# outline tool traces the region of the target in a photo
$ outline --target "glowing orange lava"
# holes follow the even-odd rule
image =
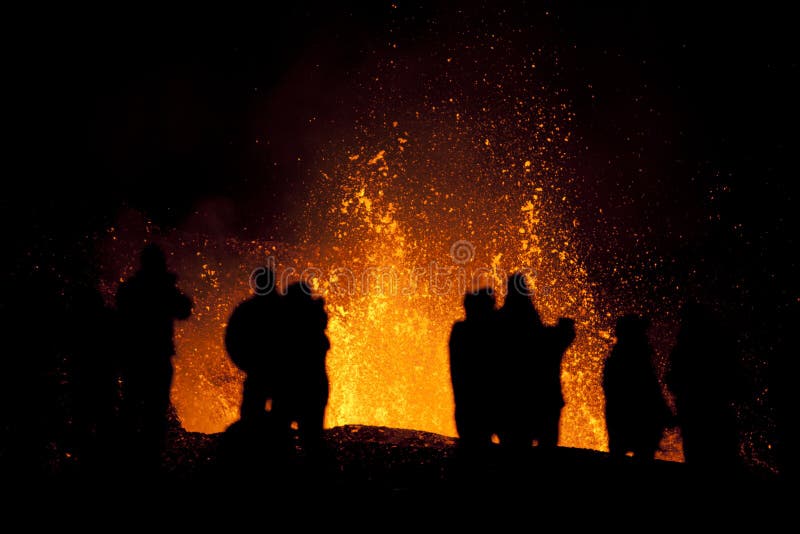
[[[225,322],[233,307],[250,293],[246,282],[251,268],[274,257],[283,279],[311,276],[319,292],[326,298],[332,347],[327,360],[332,389],[326,420],[328,426],[355,423],[413,428],[455,436],[447,347],[450,326],[462,316],[461,303],[465,290],[477,283],[493,283],[501,288],[506,274],[515,270],[528,271],[536,292],[536,300],[545,321],[552,322],[561,315],[576,318],[579,327],[577,340],[564,359],[562,378],[567,405],[563,413],[561,444],[604,450],[603,398],[599,382],[602,361],[610,343],[595,308],[593,292],[571,244],[570,227],[548,213],[547,207],[564,201],[558,192],[534,182],[532,165],[525,159],[509,171],[508,184],[488,183],[481,187],[479,176],[464,181],[464,187],[476,190],[439,191],[435,181],[403,179],[392,161],[413,151],[404,137],[401,143],[371,153],[349,155],[339,169],[340,176],[325,175],[310,203],[329,198],[327,209],[321,210],[314,235],[319,247],[311,254],[312,240],[293,248],[281,243],[242,242],[232,239],[221,245],[195,236],[170,237],[166,243],[176,243],[171,260],[197,304],[192,319],[179,325],[173,399],[186,429],[207,432],[221,431],[238,416],[241,377],[226,357],[222,343]]]
[[[294,242],[243,241],[233,237],[223,240],[178,231],[162,234],[153,229],[125,242],[138,248],[145,239],[153,238],[165,244],[182,286],[197,303],[192,318],[178,326],[173,400],[184,426],[191,431],[219,432],[238,417],[242,377],[226,356],[222,341],[227,319],[236,304],[249,295],[248,279],[251,269],[273,258],[284,281],[305,276],[327,301],[331,347],[327,362],[332,389],[325,422],[328,427],[353,423],[420,429],[455,436],[447,346],[450,328],[462,315],[463,292],[478,283],[493,283],[500,289],[507,274],[520,269],[528,274],[542,318],[552,324],[560,315],[576,319],[578,336],[562,362],[562,385],[566,402],[561,421],[560,445],[607,450],[601,377],[603,361],[611,347],[610,327],[620,310],[603,300],[589,279],[579,247],[579,219],[574,215],[567,162],[572,116],[565,105],[548,105],[512,87],[492,90],[485,105],[460,106],[450,97],[437,104],[397,102],[397,112],[367,113],[343,136],[318,149],[316,161],[308,163],[309,182],[295,193],[307,197],[303,213],[291,215],[304,221],[307,232]],[[131,268],[129,247],[112,281]],[[675,436],[669,436],[665,457],[677,459]],[[120,256],[115,235],[105,257]]]

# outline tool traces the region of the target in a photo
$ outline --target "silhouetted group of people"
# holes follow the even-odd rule
[[[140,475],[159,471],[171,417],[176,418],[169,398],[173,376],[174,322],[189,318],[193,302],[177,288],[177,276],[167,269],[165,254],[153,243],[142,250],[140,269],[118,286],[115,308],[107,307],[97,289],[85,289],[68,296],[67,347],[72,400],[69,444],[80,466],[87,472],[98,472],[111,465]],[[233,362],[245,373],[240,421],[232,427],[232,433],[253,441],[254,446],[265,444],[274,452],[295,447],[295,440],[311,456],[321,449],[324,414],[330,390],[324,361],[330,345],[326,332],[328,318],[321,298],[315,298],[306,282],[292,283],[282,295],[275,286],[275,274],[270,268],[257,269],[251,281],[255,294],[234,309],[225,332],[225,346]],[[237,442],[231,455],[240,453],[243,443]]]
[[[94,287],[75,283],[63,289],[56,285],[57,273],[33,272],[10,299],[13,304],[2,317],[11,325],[19,347],[25,349],[22,357],[6,359],[8,366],[0,389],[3,413],[0,444],[0,470],[13,475],[29,476],[51,472],[76,472],[109,475],[125,471],[131,474],[148,474],[159,470],[171,410],[170,391],[173,371],[171,358],[175,354],[173,325],[175,320],[189,317],[193,302],[178,290],[176,275],[168,271],[165,255],[157,245],[150,244],[141,252],[141,267],[118,287],[114,306],[107,306],[102,294]]]
[[[326,332],[328,319],[323,299],[314,297],[312,290],[305,282],[293,283],[286,288],[285,294],[280,294],[275,286],[275,274],[271,269],[264,267],[255,270],[251,284],[256,292],[252,297],[238,305],[230,317],[225,336],[225,345],[231,359],[246,375],[244,383],[238,430],[248,437],[259,435],[279,444],[291,443],[291,439],[296,436],[306,453],[315,454],[321,448],[324,415],[329,393],[329,386],[325,363],[330,344]]]
[[[514,274],[508,279],[505,303],[497,310],[495,296],[491,287],[468,293],[463,300],[466,318],[453,326],[449,342],[451,374],[455,404],[455,417],[460,446],[473,452],[487,449],[494,437],[506,450],[519,451],[535,446],[548,450],[557,446],[561,410],[564,405],[560,382],[562,357],[576,337],[574,320],[561,317],[555,326],[543,325],[523,274]],[[735,347],[709,310],[695,302],[684,307],[679,334],[664,381],[674,395],[676,416],[672,415],[653,365],[653,351],[648,338],[649,319],[633,314],[619,318],[616,325],[616,341],[606,362],[602,379],[606,403],[606,422],[611,456],[631,456],[640,460],[653,460],[666,429],[674,419],[681,430],[685,460],[692,466],[720,471],[735,470],[739,463],[735,402],[741,387],[737,372]]]
[[[461,446],[475,450],[487,447],[495,436],[503,447],[512,450],[522,450],[530,447],[535,440],[540,447],[551,448],[557,446],[560,416],[564,404],[560,379],[561,358],[575,338],[574,321],[562,317],[555,326],[545,326],[535,307],[524,275],[516,274],[509,277],[505,302],[498,311],[493,289],[487,288],[466,295],[464,302],[466,318],[453,326],[449,342],[451,373],[455,403],[455,418]]]
[[[97,289],[84,289],[67,295],[66,319],[42,317],[37,308],[18,310],[22,325],[34,324],[33,319],[63,323],[71,390],[70,448],[86,470],[99,470],[111,461],[145,473],[159,469],[169,420],[174,348],[174,321],[189,318],[193,302],[178,289],[176,275],[168,271],[163,250],[150,244],[142,252],[140,269],[118,287],[115,308],[107,307]],[[561,318],[552,326],[543,324],[524,275],[509,276],[504,304],[498,310],[493,289],[485,288],[464,297],[465,319],[454,324],[449,341],[451,375],[455,402],[455,422],[463,451],[486,451],[495,440],[506,450],[553,449],[558,445],[560,416],[564,403],[561,386],[561,360],[577,335],[573,319]],[[734,345],[708,308],[695,304],[686,305],[665,381],[674,396],[675,417],[665,400],[652,360],[653,350],[648,339],[649,320],[636,315],[625,315],[616,322],[616,341],[607,360],[602,379],[606,402],[606,419],[611,455],[650,460],[656,455],[665,428],[675,419],[680,428],[688,464],[722,470],[739,464],[735,401],[740,389]],[[330,343],[326,333],[328,318],[324,304],[305,282],[293,283],[282,294],[275,286],[275,272],[260,267],[250,279],[255,294],[238,305],[229,318],[224,343],[232,361],[245,373],[239,422],[231,426],[221,449],[233,458],[249,445],[254,455],[298,449],[316,457],[323,446],[323,420],[330,390],[325,362]],[[33,326],[19,333],[27,342],[38,368],[11,370],[23,377],[34,377],[29,386],[42,418],[58,394],[55,356],[59,340],[39,335]],[[7,405],[3,433],[22,437],[2,452],[26,458],[27,449],[46,449],[45,420],[15,416]]]
[[[652,459],[659,446],[664,430],[674,419],[680,429],[685,461],[691,466],[725,475],[737,474],[741,466],[735,402],[741,397],[742,383],[738,370],[736,349],[730,335],[724,331],[709,309],[692,301],[684,306],[677,338],[664,379],[665,384],[673,394],[676,414],[674,418],[665,400],[652,363],[653,350],[647,338],[648,320],[636,315],[627,315],[617,320],[616,331],[617,341],[606,363],[603,379],[606,402],[606,420],[611,454],[617,456],[628,454],[640,459]]]
[[[3,387],[4,409],[2,435],[10,439],[0,449],[4,458],[17,457],[16,466],[3,464],[2,468],[23,472],[47,464],[47,450],[56,442],[63,446],[70,463],[85,473],[127,472],[132,475],[150,475],[160,470],[169,427],[180,424],[169,399],[173,377],[174,324],[191,315],[192,301],[177,288],[177,276],[168,270],[165,253],[154,243],[143,248],[140,268],[118,286],[114,306],[107,306],[97,288],[77,287],[60,297],[57,290],[46,283],[51,277],[33,275],[31,287],[42,295],[21,294],[18,302],[29,306],[16,308],[19,335],[28,344],[29,356],[10,369],[19,382],[18,387]],[[240,419],[230,433],[283,452],[298,447],[312,457],[321,449],[324,416],[329,390],[325,361],[330,345],[326,332],[328,319],[323,300],[315,297],[306,282],[291,283],[282,294],[276,289],[274,271],[263,268],[252,279],[255,295],[240,304],[232,313],[225,334],[225,345],[233,362],[245,373]],[[21,395],[31,395],[30,410],[15,412],[11,406]],[[52,324],[57,327],[44,336],[38,327]],[[53,309],[56,317],[42,314]],[[234,440],[234,448],[241,448],[243,444]]]

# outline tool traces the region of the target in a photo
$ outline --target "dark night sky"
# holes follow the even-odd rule
[[[392,38],[411,43],[434,24],[453,34],[468,26],[485,26],[488,31],[502,31],[504,19],[536,27],[543,43],[557,51],[561,63],[553,83],[567,89],[577,118],[577,133],[592,148],[579,156],[578,168],[596,180],[598,190],[623,184],[633,199],[655,186],[669,192],[664,213],[694,212],[708,201],[709,190],[724,184],[732,190],[719,205],[720,213],[748,226],[756,235],[772,230],[789,211],[790,155],[796,136],[791,125],[798,109],[793,97],[796,62],[786,15],[763,6],[756,12],[743,8],[683,8],[673,3],[646,7],[631,3],[608,9],[575,3],[508,8],[477,5],[456,10],[436,1],[421,7],[408,3],[375,2],[369,8],[348,2],[267,9],[212,18],[188,13],[51,13],[40,20],[29,18],[12,46],[11,66],[21,69],[13,84],[22,92],[11,114],[21,121],[21,136],[31,150],[22,180],[10,178],[3,204],[18,216],[33,209],[37,219],[48,227],[53,207],[62,230],[64,214],[80,225],[77,213],[111,217],[122,203],[139,209],[166,225],[179,223],[203,197],[230,197],[245,217],[284,196],[293,177],[290,163],[295,155],[291,141],[269,147],[255,145],[253,140],[278,128],[287,140],[300,133],[300,113],[275,114],[269,109],[271,96],[291,72],[314,61],[328,78],[344,77],[392,33]],[[294,107],[303,111],[335,106],[318,87],[295,87]],[[657,208],[619,202],[604,207],[625,224],[644,218],[640,210]],[[631,180],[642,165],[663,171],[656,180]],[[246,205],[249,198],[258,198],[258,207]],[[267,116],[278,124],[265,124]]]

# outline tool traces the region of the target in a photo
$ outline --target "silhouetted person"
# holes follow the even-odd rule
[[[674,394],[678,421],[681,430],[685,459],[689,465],[703,469],[726,471],[739,466],[737,421],[734,402],[741,385],[735,346],[729,333],[725,332],[711,311],[702,305],[691,303],[684,307],[682,321],[676,344],[672,352],[670,368],[667,377],[667,385]]]
[[[79,287],[71,294],[68,302],[69,326],[68,336],[70,343],[68,355],[73,404],[73,441],[76,448],[76,457],[84,469],[92,470],[98,468],[110,451],[114,439],[116,410],[119,397],[118,379],[119,369],[115,344],[116,324],[114,312],[105,306],[102,296],[95,288]]]
[[[231,360],[247,375],[244,382],[240,415],[243,421],[265,422],[265,407],[269,399],[274,404],[276,380],[280,380],[280,361],[285,357],[283,343],[286,320],[283,299],[275,287],[275,275],[273,269],[263,267],[255,270],[250,282],[255,294],[237,306],[229,319],[225,335],[225,345]]]
[[[311,288],[305,282],[297,282],[288,286],[285,297],[285,332],[286,348],[281,375],[277,382],[274,409],[281,424],[296,423],[301,445],[310,453],[318,452],[322,444],[324,415],[329,395],[329,384],[326,368],[326,356],[331,344],[326,334],[328,318],[324,308],[324,299],[313,297]]]
[[[449,341],[450,369],[455,405],[455,419],[459,440],[459,446],[469,449],[477,449],[490,446],[493,431],[491,418],[495,401],[492,397],[492,359],[496,352],[497,334],[497,323],[494,291],[489,287],[474,293],[467,293],[464,299],[465,320],[457,322],[453,325]]]
[[[124,354],[123,366],[124,396],[123,415],[129,430],[132,434],[133,460],[142,462],[144,468],[153,469],[158,467],[166,435],[168,411],[173,370],[171,359],[175,352],[173,339],[175,319],[188,319],[192,306],[191,299],[180,292],[176,285],[177,276],[167,270],[166,259],[162,250],[154,244],[148,244],[141,253],[141,269],[119,287],[116,298],[120,322],[120,347]]]
[[[524,275],[516,273],[508,278],[506,299],[498,314],[500,335],[499,352],[496,362],[497,370],[492,396],[497,399],[497,413],[491,417],[496,421],[497,432],[502,446],[517,449],[530,448],[534,438],[531,421],[539,398],[535,396],[533,377],[536,372],[537,358],[541,356],[544,326],[532,300],[532,290],[528,288]]]
[[[659,446],[663,431],[669,420],[670,413],[660,389],[659,383],[651,363],[653,350],[647,338],[648,320],[632,313],[619,318],[616,325],[616,342],[605,364],[603,381],[606,403],[606,421],[609,439],[609,448],[612,455],[623,456],[630,451],[637,459],[652,460]]]
[[[565,405],[561,385],[561,365],[564,354],[576,337],[574,320],[567,318],[559,318],[557,325],[545,327],[542,331],[536,356],[532,363],[531,392],[532,400],[530,422],[532,439],[537,440],[540,448],[555,448],[558,442],[560,418],[562,409]]]

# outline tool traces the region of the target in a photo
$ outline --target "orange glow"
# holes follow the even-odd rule
[[[304,214],[293,214],[306,222],[307,232],[293,243],[209,238],[184,231],[159,235],[153,228],[127,241],[136,247],[150,237],[165,244],[183,289],[196,300],[193,317],[177,326],[175,369],[172,397],[184,426],[191,431],[218,432],[237,419],[243,377],[226,356],[222,342],[227,319],[236,304],[249,295],[248,279],[251,269],[273,257],[282,282],[310,276],[314,288],[326,299],[331,347],[327,362],[332,387],[325,425],[364,424],[417,429],[455,436],[447,346],[451,325],[463,316],[461,305],[465,289],[490,282],[503,289],[505,275],[518,269],[528,273],[542,318],[552,325],[561,315],[576,319],[577,339],[564,357],[561,379],[566,405],[562,413],[560,445],[607,450],[601,377],[603,362],[613,341],[608,331],[618,312],[613,303],[601,302],[579,255],[578,221],[570,204],[569,176],[563,164],[569,136],[564,130],[571,117],[565,110],[529,109],[521,101],[514,123],[489,125],[444,112],[429,120],[413,118],[406,129],[402,120],[388,119],[359,136],[350,149],[321,150],[306,195]],[[679,459],[675,436],[667,436],[664,458]],[[109,258],[120,245],[116,235],[107,241]],[[118,271],[131,272],[126,263]]]
[[[545,321],[552,323],[561,315],[576,318],[579,335],[564,359],[562,379],[567,404],[562,415],[561,444],[603,450],[606,442],[599,371],[611,341],[602,331],[591,286],[571,244],[570,228],[547,210],[563,197],[537,184],[514,185],[528,168],[522,159],[509,173],[506,186],[493,180],[472,192],[439,190],[435,182],[400,180],[403,142],[371,152],[344,156],[337,176],[326,173],[309,203],[319,209],[320,198],[327,201],[314,231],[317,240],[292,249],[284,244],[228,242],[240,264],[233,266],[227,251],[214,252],[207,246],[194,256],[177,253],[175,266],[198,303],[192,319],[178,328],[176,371],[173,399],[187,429],[207,432],[220,431],[237,417],[241,377],[227,360],[222,345],[225,320],[237,302],[246,297],[248,269],[271,256],[277,259],[279,275],[296,279],[304,269],[316,267],[316,287],[327,303],[332,347],[327,359],[332,391],[325,421],[329,427],[351,423],[413,428],[455,436],[447,347],[450,326],[463,316],[461,305],[464,292],[475,279],[502,287],[506,272],[527,270],[534,285],[535,299]],[[474,247],[460,260],[453,243]],[[481,185],[469,179],[464,187]]]
[[[521,268],[531,271],[537,302],[546,321],[553,322],[560,314],[575,317],[579,323],[579,337],[565,359],[562,378],[568,402],[562,422],[562,444],[602,449],[606,440],[602,415],[603,405],[597,377],[608,343],[595,335],[599,321],[585,271],[568,245],[572,237],[559,231],[557,218],[549,216],[542,187],[514,200],[508,187],[493,181],[487,185],[486,197],[479,191],[439,189],[436,183],[401,176],[405,153],[400,145],[393,150],[388,147],[347,163],[345,179],[330,180],[322,197],[338,199],[329,209],[326,228],[326,264],[347,267],[360,274],[374,267],[374,275],[355,282],[362,285],[354,295],[338,295],[329,279],[319,286],[329,305],[332,348],[329,357],[332,392],[326,421],[329,427],[353,422],[427,430],[455,436],[447,347],[449,332],[453,322],[462,317],[461,303],[465,289],[477,278],[502,287],[505,274]],[[474,180],[467,180],[463,187],[476,187]]]

